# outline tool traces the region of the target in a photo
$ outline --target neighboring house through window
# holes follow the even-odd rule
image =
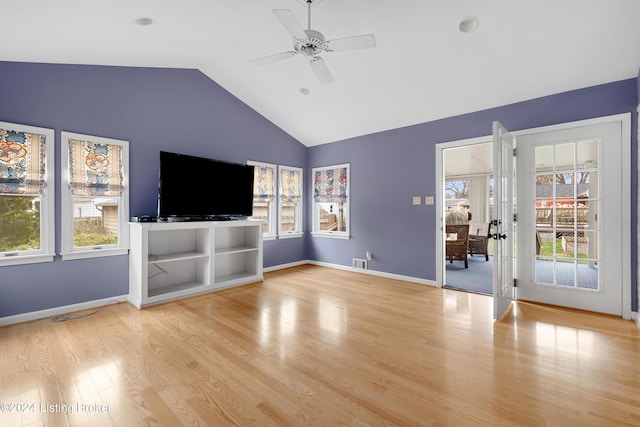
[[[61,132],[61,154],[62,176],[61,188],[62,214],[61,244],[63,260],[125,254],[128,249],[128,224],[129,212],[128,181],[128,141],[72,133]]]
[[[341,238],[349,238],[349,193],[350,189],[349,180],[349,164],[338,165],[316,168],[312,169],[314,197],[313,204],[313,229],[312,234],[318,236]]]
[[[55,215],[54,166],[54,130],[0,122],[0,266],[52,261],[55,253]]]

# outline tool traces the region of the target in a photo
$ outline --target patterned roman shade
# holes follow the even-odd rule
[[[38,195],[42,193],[45,186],[45,136],[39,134],[15,131],[7,129],[0,129],[0,194]]]
[[[347,196],[347,167],[339,167],[341,168],[329,169],[323,169],[314,171],[314,201],[319,202],[342,203],[346,202]]]
[[[103,144],[71,139],[69,143],[69,180],[71,194],[75,196],[97,196],[118,197],[122,196],[124,188],[122,150],[120,145],[108,144]]]
[[[282,167],[280,168],[281,178],[281,200],[284,202],[296,202],[300,200],[302,195],[301,184],[301,172],[298,170],[289,169]]]
[[[254,202],[263,202],[272,201],[275,196],[274,173],[274,168],[272,167],[260,165],[254,165]]]

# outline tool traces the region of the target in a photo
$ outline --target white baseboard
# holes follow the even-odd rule
[[[267,267],[263,269],[263,272],[269,272],[284,269],[298,266],[308,264],[311,262],[304,260],[302,261],[298,261],[290,263],[277,265],[275,266]]]
[[[127,301],[128,295],[121,295],[112,297],[75,304],[48,309],[20,314],[11,316],[1,317],[0,320],[0,326],[4,326],[57,316],[73,312],[90,309],[107,305],[113,302],[123,302]]]
[[[401,275],[373,270],[365,270],[355,269],[350,266],[345,266],[337,264],[323,262],[310,260],[301,261],[264,268],[263,272],[269,272],[303,265],[307,264],[319,266],[365,274],[410,282],[432,286],[438,286],[435,281],[418,278],[410,276]]]
[[[346,266],[335,264],[316,261],[309,260],[305,262],[309,264],[315,265],[337,269],[346,271],[350,271],[358,273],[393,279],[405,281],[420,284],[432,286],[437,286],[435,281],[409,276],[401,275],[390,273],[373,270],[366,269],[366,270],[359,269],[355,269],[350,266]]]
[[[128,295],[121,295],[108,298],[53,308],[10,316],[0,317],[0,327],[9,325],[58,316],[63,314],[90,309],[107,305],[113,302],[126,302],[128,299]],[[264,268],[263,272],[269,272],[308,264],[372,275],[432,286],[436,286],[436,282],[434,281],[372,270],[359,270],[346,266],[309,260],[300,261]]]

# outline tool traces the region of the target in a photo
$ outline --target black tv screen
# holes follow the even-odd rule
[[[158,214],[159,218],[212,219],[227,219],[235,217],[247,217],[252,215],[254,170],[253,166],[161,151],[160,156],[160,170],[158,204]]]

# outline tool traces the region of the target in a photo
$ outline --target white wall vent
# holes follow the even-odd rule
[[[368,260],[363,259],[359,259],[353,258],[352,265],[353,268],[356,269],[361,269],[365,270],[368,268],[367,261]]]

